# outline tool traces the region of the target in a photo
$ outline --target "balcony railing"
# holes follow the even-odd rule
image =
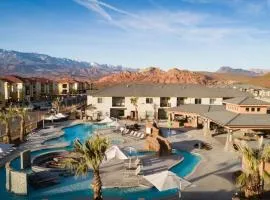
[[[165,102],[161,102],[160,105],[160,107],[171,107],[171,103]]]
[[[112,105],[114,107],[125,107],[125,103],[123,102],[113,102]]]

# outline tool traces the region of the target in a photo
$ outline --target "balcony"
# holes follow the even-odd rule
[[[184,105],[187,98],[183,97],[178,97],[177,100],[177,106]]]
[[[112,107],[125,107],[125,97],[113,97],[112,100]]]
[[[170,100],[170,98],[168,97],[161,97],[160,100],[160,107],[171,107]]]

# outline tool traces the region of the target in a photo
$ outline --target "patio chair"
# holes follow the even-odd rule
[[[144,139],[145,138],[145,134],[144,133],[142,134],[141,135],[140,139]]]

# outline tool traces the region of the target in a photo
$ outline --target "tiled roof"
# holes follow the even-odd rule
[[[223,111],[225,110],[225,106],[221,105],[211,105],[193,104],[184,104],[186,105],[181,105],[177,107],[168,108],[167,111],[172,112],[179,112],[188,113],[192,113],[201,114],[199,115],[209,112],[219,111]]]
[[[22,80],[18,77],[10,75],[6,75],[8,76],[1,77],[0,79],[11,83],[23,83],[23,80]]]
[[[242,105],[270,105],[270,103],[250,97],[238,97],[236,98],[229,99],[222,101],[225,103],[231,104]]]
[[[104,97],[111,97],[124,96],[128,97],[132,96],[143,97],[183,97],[206,98],[220,98],[224,97],[229,98],[246,96],[249,94],[228,88],[211,88],[203,86],[196,85],[174,84],[121,84],[123,85],[118,85],[110,87],[105,88],[97,91],[89,91],[89,95]]]
[[[257,128],[263,127],[265,126],[270,127],[270,115],[266,114],[241,114],[235,113],[228,111],[221,111],[217,112],[211,112],[203,114],[203,116],[208,118],[217,123],[224,126],[234,126],[259,127]]]

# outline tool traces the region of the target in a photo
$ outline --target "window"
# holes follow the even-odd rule
[[[153,98],[146,98],[146,104],[152,104],[153,102]]]
[[[246,108],[246,112],[249,112],[250,109],[248,108]]]
[[[201,104],[201,99],[195,99],[195,104]]]
[[[102,103],[103,101],[104,100],[100,97],[97,99],[97,103]]]
[[[254,112],[255,112],[255,108],[251,108],[251,111]]]
[[[216,99],[215,98],[211,98],[210,100],[210,104],[215,104],[216,103]]]
[[[257,112],[260,112],[262,110],[259,108],[257,108]]]
[[[62,86],[63,88],[67,88],[67,84],[63,84]]]

